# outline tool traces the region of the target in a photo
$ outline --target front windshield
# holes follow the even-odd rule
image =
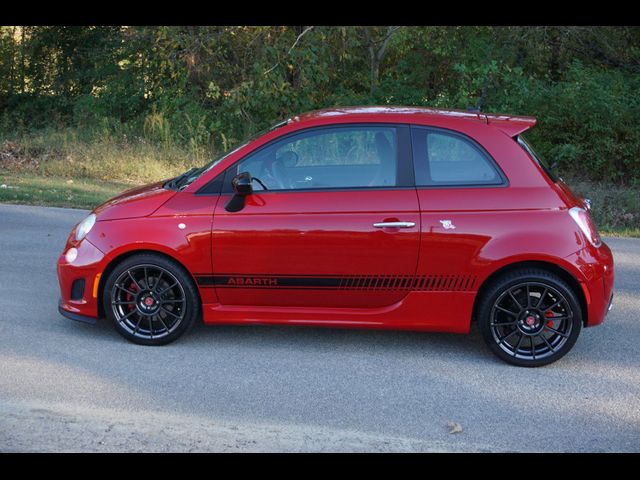
[[[279,127],[286,125],[289,121],[284,121],[265,129],[264,129],[252,135],[230,151],[224,153],[203,166],[198,168],[191,169],[177,177],[166,185],[182,190],[202,175],[207,172],[220,162],[237,151],[244,147],[257,138]]]

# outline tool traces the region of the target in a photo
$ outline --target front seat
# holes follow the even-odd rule
[[[392,147],[388,139],[382,132],[378,132],[374,136],[377,155],[379,159],[380,165],[377,174],[370,183],[369,186],[395,186],[396,182],[396,158]]]
[[[268,181],[267,185],[271,185],[270,188],[277,189],[289,189],[293,187],[291,180],[286,170],[285,165],[296,165],[298,157],[296,153],[292,151],[287,151],[280,155],[264,162],[262,174]]]

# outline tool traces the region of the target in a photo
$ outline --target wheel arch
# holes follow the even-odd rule
[[[519,268],[537,268],[545,270],[557,275],[571,287],[579,300],[583,316],[583,326],[587,326],[588,314],[588,306],[584,290],[580,282],[574,275],[564,268],[556,263],[540,260],[524,260],[522,261],[516,261],[502,266],[486,277],[478,289],[474,301],[472,312],[472,322],[476,321],[477,310],[480,300],[488,288],[494,280],[504,274]]]
[[[150,248],[128,250],[119,254],[109,261],[109,262],[103,270],[99,280],[97,296],[98,318],[105,318],[105,313],[103,301],[104,288],[109,276],[116,266],[129,257],[140,254],[152,254],[167,258],[177,263],[189,276],[196,287],[196,291],[198,295],[198,300],[201,307],[202,303],[202,300],[199,288],[196,280],[193,275],[177,257],[169,254],[167,252]]]

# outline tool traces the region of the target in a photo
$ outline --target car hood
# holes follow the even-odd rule
[[[96,213],[98,221],[142,217],[150,215],[177,193],[176,191],[163,188],[164,181],[155,183],[130,189],[107,201],[95,208],[94,212]]]

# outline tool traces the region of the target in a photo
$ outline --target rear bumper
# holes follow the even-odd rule
[[[611,297],[609,303],[609,305],[607,309],[607,313],[612,310],[613,306],[614,293],[612,291]]]
[[[612,252],[604,242],[598,248],[590,246],[566,258],[581,272],[578,279],[582,287],[587,307],[585,327],[597,326],[602,323],[613,304],[614,272],[614,264]]]

